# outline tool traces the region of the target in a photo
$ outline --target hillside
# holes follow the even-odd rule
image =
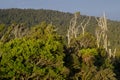
[[[41,10],[27,9],[0,9],[0,23],[8,24],[8,25],[14,22],[19,23],[25,23],[28,27],[29,25],[29,27],[37,24],[43,21],[46,21],[48,23],[54,22],[52,23],[55,24],[57,26],[64,26],[68,25],[68,21],[71,19],[72,15],[71,13],[66,13],[57,11],[47,10],[39,9]]]
[[[63,35],[65,34],[70,22],[70,20],[73,16],[73,14],[69,13],[60,12],[58,11],[48,10],[38,9],[40,10],[28,9],[0,9],[0,23],[7,25],[7,26],[12,24],[13,23],[24,23],[26,27],[27,26],[30,27],[38,24],[44,21],[48,23],[51,23],[57,27],[58,33]],[[115,47],[119,47],[120,49],[120,35],[119,37],[120,29],[120,22],[108,20],[109,35],[111,36],[109,36],[112,46]],[[92,33],[93,35],[97,26],[97,23],[94,17],[92,17],[92,20],[91,18],[90,22],[87,27],[86,31]],[[81,15],[79,19],[79,21],[80,21],[85,18],[89,16],[85,16]]]
[[[74,15],[70,13],[66,13],[57,11],[47,10],[20,9],[1,9],[0,12],[0,80],[103,80],[120,80],[120,51],[119,53],[120,45],[120,35],[119,37],[120,29],[120,22],[119,22],[108,20],[104,16],[100,18],[99,23],[102,24],[102,27],[98,25],[96,19],[92,15],[91,20],[89,16],[82,15],[78,12],[77,11]],[[96,28],[99,31],[101,36],[99,44],[97,44],[99,35],[97,38],[95,35]],[[82,24],[87,24],[86,27],[85,32],[83,31]],[[108,24],[108,30],[105,28],[107,28],[106,24]],[[109,40],[110,44],[109,46],[107,40]],[[80,28],[78,25],[81,23]],[[115,47],[117,50],[117,55],[116,52]],[[80,22],[84,21],[84,23]]]

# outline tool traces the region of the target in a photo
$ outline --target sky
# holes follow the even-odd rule
[[[77,11],[81,11],[79,12],[84,15],[95,16],[102,16],[103,12],[105,12],[105,13],[107,17],[107,18],[115,20],[119,20],[120,22],[120,0],[0,0],[0,7],[1,9],[14,8],[20,8],[25,9],[29,8],[36,9],[47,9],[56,10],[64,12],[68,12],[73,13]]]

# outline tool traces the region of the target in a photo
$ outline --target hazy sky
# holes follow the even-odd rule
[[[0,8],[26,8],[42,9],[49,9],[61,11],[66,12],[72,12],[72,13],[76,11],[80,11],[81,13],[82,14],[87,15],[98,16],[102,15],[103,12],[105,12],[108,18],[114,19],[116,20],[120,20],[120,0],[0,0]]]

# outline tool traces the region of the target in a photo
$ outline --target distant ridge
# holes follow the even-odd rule
[[[54,25],[58,28],[58,33],[65,36],[64,34],[65,34],[67,29],[69,25],[70,20],[73,16],[73,14],[68,12],[64,12],[52,10],[42,9],[21,9],[14,8],[10,9],[0,9],[0,24],[5,24],[7,26],[11,25],[13,23],[18,23],[16,24],[23,23],[27,26],[30,27],[38,24],[44,21],[48,23],[52,23]],[[119,47],[120,49],[120,35],[119,37],[120,31],[120,22],[118,21],[116,21],[108,20],[109,36],[109,37],[111,41],[111,45],[114,47]],[[90,33],[94,34],[95,30],[97,26],[97,23],[94,16],[92,16],[92,20],[91,18],[90,22],[87,27],[86,31],[90,32]],[[85,18],[88,18],[88,16],[82,15],[80,15],[78,22]]]

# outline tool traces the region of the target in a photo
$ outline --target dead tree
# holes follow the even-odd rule
[[[11,38],[11,35],[14,36],[14,38],[21,38],[26,35],[28,31],[28,27],[26,27],[22,24],[17,24],[19,25],[15,24],[12,24],[6,31],[4,35],[2,36],[0,40],[3,42],[9,41]],[[13,39],[13,37],[12,38]]]
[[[70,21],[70,25],[67,31],[68,44],[69,45],[72,39],[77,37],[78,27],[76,26],[77,24],[78,15],[80,14],[76,13],[75,12],[74,16]]]
[[[17,24],[19,25],[15,25],[12,32],[14,34],[15,38],[21,38],[27,34],[28,30],[29,29],[22,24]]]
[[[85,18],[81,23],[80,26],[82,29],[82,33],[84,37],[86,27],[89,22],[91,18],[89,15],[89,20],[88,18],[87,23]]]
[[[74,15],[74,16],[70,21],[70,25],[67,31],[67,32],[68,45],[70,45],[70,43],[73,38],[77,38],[77,36],[80,32],[79,31],[80,26],[82,29],[82,33],[84,37],[86,27],[89,22],[91,18],[90,16],[88,20],[87,19],[86,17],[82,22],[79,22],[79,24],[77,24],[78,20],[77,22],[79,15],[80,17],[80,13],[78,12],[77,11]],[[87,22],[85,21],[87,20]]]
[[[107,20],[105,16],[105,13],[102,18],[101,16],[98,20],[96,17],[96,19],[98,23],[99,29],[96,29],[95,34],[96,32],[97,44],[98,49],[100,46],[101,41],[103,38],[103,46],[106,50],[107,52],[107,40],[108,42],[107,37],[107,30],[108,32],[107,25]]]
[[[1,38],[0,40],[3,42],[6,42],[10,36],[11,32],[12,32],[13,28],[14,25],[13,25],[9,27],[8,27],[5,33]]]
[[[99,48],[100,47],[100,43],[102,34],[102,31],[98,29],[96,29],[95,33],[97,40],[96,38],[97,47]]]
[[[103,47],[106,51],[108,53],[109,57],[113,57],[111,56],[115,57],[116,49],[115,49],[113,53],[112,50],[109,48],[108,50],[108,46],[110,46],[110,45],[107,34],[109,30],[108,31],[107,24],[107,20],[105,14],[103,14],[103,17],[98,18],[100,19],[96,18],[96,20],[98,23],[99,29],[96,29],[95,33],[96,33],[97,42],[97,46],[99,49],[100,45],[102,46],[103,44]]]
[[[111,57],[115,58],[116,48],[112,51],[112,49],[109,49],[108,53],[109,51],[109,57]]]

